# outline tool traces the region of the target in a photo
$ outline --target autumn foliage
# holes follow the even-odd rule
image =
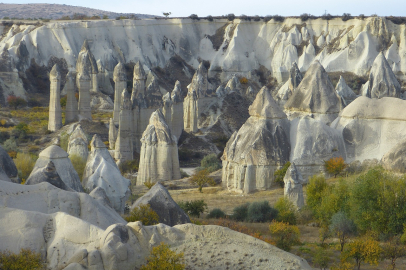
[[[340,156],[341,157],[332,158],[327,161],[324,161],[325,164],[324,165],[327,172],[334,175],[334,177],[335,177],[343,171],[347,166],[347,165],[342,157]]]
[[[215,181],[211,177],[207,176],[209,175],[209,171],[205,169],[203,170],[201,170],[196,173],[190,178],[190,182],[198,186],[198,190],[202,193],[202,189],[204,185],[208,184],[212,186],[216,185]]]
[[[158,224],[159,220],[159,216],[156,212],[152,210],[149,204],[142,204],[138,206],[140,207],[135,207],[130,213],[128,217],[125,218],[127,222],[130,222],[141,221],[143,225],[153,225]]]
[[[378,264],[382,250],[378,242],[374,238],[371,234],[366,234],[365,236],[359,237],[355,239],[347,245],[346,251],[342,254],[342,261],[346,261],[351,258],[355,259],[356,267],[359,270],[361,266],[361,262],[365,262],[372,265],[378,265]]]
[[[9,106],[14,108],[15,109],[16,109],[21,106],[24,106],[28,103],[23,98],[12,95],[11,95],[7,97],[7,102]]]
[[[9,251],[0,251],[0,269],[17,270],[39,269],[43,269],[44,265],[40,253],[36,253],[28,249],[21,249],[19,254],[15,254]]]
[[[299,244],[300,242],[299,238],[300,234],[298,227],[293,225],[289,225],[289,223],[273,221],[270,225],[269,227],[271,235],[276,244],[277,247],[282,249],[286,251],[289,251],[293,245]]]
[[[184,253],[177,253],[171,250],[169,246],[163,242],[161,244],[153,248],[151,254],[147,259],[147,264],[141,267],[141,270],[153,270],[160,269],[181,270],[185,269],[185,264],[183,263],[184,259]]]

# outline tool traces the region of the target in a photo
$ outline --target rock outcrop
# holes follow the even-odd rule
[[[295,163],[295,165],[303,177],[306,184],[309,177],[319,173],[324,172],[324,161],[328,160],[333,157],[341,157],[346,161],[346,151],[342,135],[336,130],[328,126],[322,121],[313,119],[308,116],[304,116],[291,121],[290,139],[291,147],[290,162]]]
[[[232,135],[226,146],[222,159],[223,163],[222,180],[229,190],[233,190],[246,193],[256,190],[263,190],[271,188],[274,171],[278,169],[289,160],[290,147],[289,138],[289,122],[286,115],[278,106],[266,87],[263,87],[258,94],[252,105],[249,108],[250,117],[240,129]]]
[[[381,162],[382,165],[385,169],[393,171],[400,173],[406,173],[406,140],[404,139],[401,141],[393,147],[382,157]]]
[[[340,97],[343,104],[343,105],[347,106],[349,104],[357,98],[357,96],[353,91],[346,83],[343,77],[341,75],[340,78],[335,88],[338,96]]]
[[[385,57],[381,51],[374,61],[369,75],[369,79],[364,89],[362,94],[370,98],[395,97],[400,97],[401,91],[401,87],[397,79]]]
[[[109,148],[111,149],[115,149],[115,144],[117,137],[117,129],[114,123],[113,118],[110,118],[109,125]]]
[[[285,110],[290,118],[293,118],[302,115],[310,115],[316,119],[320,119],[325,122],[328,123],[332,122],[339,114],[341,107],[341,101],[335,90],[333,85],[330,80],[327,73],[321,64],[316,60],[309,68],[300,84],[289,99],[284,106]]]
[[[357,160],[362,161],[368,159],[376,159],[380,160],[388,151],[397,145],[406,132],[406,114],[404,110],[398,110],[406,106],[406,101],[397,98],[389,97],[384,97],[380,99],[372,99],[362,96],[356,99],[343,110],[335,121],[330,125],[339,131],[344,139],[347,155],[347,163]]]
[[[93,93],[99,92],[98,85],[98,66],[94,56],[90,50],[88,41],[86,38],[83,43],[82,47],[78,55],[78,59],[76,65],[76,70],[77,74],[85,73],[89,74],[90,78],[90,89],[89,87],[90,92],[95,92]]]
[[[164,116],[166,122],[170,129],[172,133],[176,138],[177,142],[178,141],[183,129],[183,100],[181,96],[181,88],[180,83],[181,82],[177,81],[174,88],[171,93],[168,93],[163,96],[163,105],[162,112]]]
[[[70,133],[68,144],[67,153],[71,156],[77,156],[81,158],[82,160],[86,161],[88,156],[88,141],[86,133],[83,130],[80,124],[79,123],[71,134]]]
[[[133,121],[132,120],[132,106],[130,98],[130,95],[126,89],[124,89],[121,96],[120,101],[121,99],[121,105],[119,121],[119,125],[116,142],[115,143],[115,158],[118,164],[122,162],[132,160],[133,158],[133,140],[131,136],[132,126]]]
[[[78,106],[79,114],[82,119],[86,119],[90,120],[92,119],[91,114],[91,104],[90,106],[91,100],[90,90],[91,88],[91,79],[89,74],[86,69],[83,72],[78,74],[77,77],[77,83],[79,90],[79,95]]]
[[[99,73],[98,74],[98,83],[99,91],[107,95],[112,95],[114,94],[114,90],[111,84],[110,79],[110,74],[108,70],[106,69],[105,68],[100,59],[98,60],[97,61],[97,65]]]
[[[173,226],[181,224],[190,223],[189,217],[179,206],[172,198],[167,190],[160,183],[156,183],[145,195],[138,199],[134,203],[131,208],[132,209],[141,205],[145,205],[149,204],[152,210],[158,214],[159,218],[159,223],[165,224],[169,226]]]
[[[33,171],[30,175],[28,179],[26,180],[25,185],[33,185],[38,184],[44,182],[46,182],[60,189],[68,191],[74,191],[65,185],[65,184],[59,176],[59,175],[56,170],[54,163],[50,160],[46,166],[42,168],[38,168],[35,172]]]
[[[74,122],[78,120],[78,103],[75,96],[75,92],[74,81],[72,75],[73,74],[69,71],[66,76],[66,81],[65,85],[64,90],[66,90],[66,99],[65,120],[65,124],[68,124]]]
[[[170,129],[166,123],[162,112],[158,109],[152,114],[148,125],[141,139],[142,145],[140,155],[140,159],[139,170],[137,178],[137,185],[141,185],[148,181],[153,182],[180,179],[180,170],[179,165],[177,141],[175,136],[173,136]]]
[[[55,131],[59,130],[62,126],[62,111],[60,103],[60,91],[61,75],[58,67],[56,63],[52,69],[49,76],[50,82],[50,94],[49,111],[49,115],[48,130]]]
[[[39,153],[39,157],[36,162],[32,172],[29,177],[34,174],[37,170],[41,170],[43,168],[47,166],[50,161],[54,163],[56,170],[60,177],[67,187],[79,192],[83,192],[83,190],[79,177],[72,164],[68,157],[68,153],[58,146],[54,145],[51,145]]]
[[[304,206],[303,185],[302,185],[304,182],[302,176],[298,170],[297,169],[294,162],[292,162],[285,175],[284,179],[284,196],[289,200],[299,209],[303,207]]]
[[[15,164],[13,160],[4,149],[0,144],[0,169],[5,175],[8,178],[13,182],[16,183],[21,183],[21,179],[19,179],[18,175],[18,171]]]
[[[283,105],[290,98],[292,94],[299,85],[300,83],[303,79],[303,77],[296,63],[297,62],[294,62],[291,68],[289,73],[289,77],[285,84],[280,88],[276,94],[276,99],[280,101]]]
[[[114,69],[113,75],[113,79],[115,83],[114,97],[114,101],[113,120],[115,125],[119,125],[120,111],[122,105],[122,102],[121,97],[124,89],[127,89],[127,79],[124,65],[120,62],[119,62]]]

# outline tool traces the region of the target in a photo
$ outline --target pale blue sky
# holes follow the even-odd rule
[[[309,13],[315,15],[322,15],[326,9],[331,15],[340,15],[344,13],[349,13],[353,15],[365,14],[366,15],[377,14],[380,16],[406,16],[406,0],[368,0],[364,1],[356,0],[343,0],[339,1],[323,0],[280,0],[276,1],[264,0],[204,0],[200,1],[186,0],[96,0],[75,0],[65,1],[54,0],[50,1],[38,0],[40,1],[32,0],[28,3],[51,3],[73,5],[95,8],[110,11],[128,13],[139,13],[157,15],[162,15],[162,11],[168,12],[172,12],[172,16],[188,16],[191,14],[196,14],[200,16],[215,15],[224,15],[228,13],[265,16],[266,15],[299,15],[303,13]],[[3,1],[3,3],[27,3],[27,1]]]

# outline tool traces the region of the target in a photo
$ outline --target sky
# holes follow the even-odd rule
[[[361,14],[367,15],[376,14],[380,16],[406,16],[406,0],[343,0],[339,1],[323,0],[215,0],[205,0],[201,1],[185,0],[79,0],[54,0],[50,1],[42,0],[36,0],[26,1],[15,0],[13,1],[1,1],[4,3],[12,3],[16,4],[31,3],[40,3],[63,4],[87,7],[122,13],[136,13],[156,15],[162,15],[162,12],[171,12],[173,17],[186,17],[192,14],[196,14],[201,17],[209,15],[215,16],[233,13],[237,16],[244,14],[251,16],[257,15],[262,16],[270,15],[297,16],[304,13],[309,13],[313,15],[320,16],[326,12],[335,15],[341,15],[344,13],[349,13],[354,16]]]

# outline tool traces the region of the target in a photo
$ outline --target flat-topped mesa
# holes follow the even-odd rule
[[[310,115],[316,119],[320,119],[328,124],[335,119],[340,111],[341,107],[341,101],[335,90],[333,85],[329,78],[327,73],[319,61],[315,61],[307,71],[302,81],[284,106],[285,110],[290,118],[294,118],[301,115]]]
[[[60,129],[62,126],[62,112],[60,102],[60,89],[61,75],[58,68],[57,64],[55,64],[52,69],[50,73],[50,94],[49,113],[49,117],[48,130],[52,131],[56,131]]]
[[[172,91],[171,96],[172,103],[171,114],[171,127],[172,135],[176,136],[177,140],[179,140],[181,134],[184,126],[183,116],[184,112],[183,109],[183,100],[182,96],[181,85],[179,81],[176,81],[174,88]]]
[[[180,179],[180,174],[177,142],[176,138],[172,135],[171,131],[166,122],[162,112],[158,109],[152,114],[148,125],[141,139],[142,145],[141,149],[139,170],[137,180],[137,185],[141,185],[148,181],[154,182],[170,180]]]
[[[71,134],[70,133],[67,151],[70,157],[75,156],[79,156],[82,160],[86,161],[88,156],[88,141],[86,133],[83,130],[80,124],[79,123]]]
[[[76,70],[77,74],[79,74],[85,71],[85,69],[91,78],[91,86],[90,91],[93,92],[97,92],[99,91],[98,86],[98,68],[97,63],[93,55],[90,50],[89,45],[87,40],[85,38],[85,40],[80,51],[78,55],[76,66]]]
[[[66,99],[65,120],[65,124],[68,124],[77,121],[78,117],[78,103],[75,96],[75,90],[73,77],[71,72],[69,71],[66,76],[66,81],[65,85],[66,93]]]
[[[137,61],[134,67],[133,78],[133,92],[134,98],[137,98],[138,96],[143,97],[145,97],[145,93],[147,76],[144,69],[142,64],[138,61]],[[133,96],[132,99],[133,101]]]
[[[109,148],[111,149],[115,149],[115,144],[117,137],[117,132],[118,132],[113,120],[113,118],[110,118],[109,123]]]
[[[83,72],[77,75],[77,80],[79,91],[79,97],[78,106],[79,114],[82,118],[90,120],[92,119],[91,114],[91,108],[90,104],[91,98],[90,91],[91,83],[91,79],[87,71],[85,69]]]
[[[304,205],[303,187],[302,185],[304,182],[301,173],[297,169],[294,162],[292,162],[287,171],[283,180],[284,180],[284,196],[289,200],[299,209],[303,207]]]
[[[343,77],[341,75],[340,78],[335,88],[338,95],[341,99],[343,104],[346,106],[351,103],[351,102],[357,98],[357,96],[353,91],[346,83]]]
[[[271,95],[266,87],[262,87],[253,103],[249,108],[250,116],[237,133],[236,131],[227,143],[222,159],[223,161],[222,180],[226,185],[229,190],[247,193],[257,190],[265,190],[271,187],[274,172],[288,161],[290,152],[289,131],[289,121],[286,115],[279,107]]]
[[[370,98],[395,97],[400,97],[401,91],[401,87],[388,62],[382,52],[377,55],[374,61],[369,75],[369,79],[363,91],[362,95],[366,96]]]
[[[99,72],[97,78],[98,76],[98,85],[99,91],[107,95],[111,95],[114,94],[114,90],[111,84],[110,80],[110,76],[109,72],[104,66],[100,59],[97,60],[97,65]]]
[[[127,78],[125,69],[124,65],[120,62],[115,66],[113,74],[113,79],[115,83],[114,100],[113,120],[115,125],[119,124],[120,113],[121,103],[121,98],[123,90],[127,88]]]
[[[97,134],[94,135],[90,144],[91,146],[91,151],[87,160],[85,170],[84,170],[82,183],[85,188],[91,191],[98,188],[102,188],[104,191],[112,207],[119,213],[124,213],[125,204],[128,198],[131,193],[129,189],[130,181],[122,176],[118,168],[105,145]]]
[[[133,160],[133,140],[131,135],[132,131],[132,106],[129,93],[125,87],[122,91],[121,100],[121,105],[119,121],[119,126],[118,130],[117,139],[115,143],[115,158],[118,164],[125,161]]]

